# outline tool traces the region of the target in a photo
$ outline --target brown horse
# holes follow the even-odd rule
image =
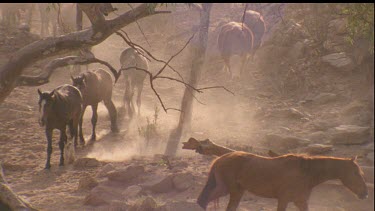
[[[254,43],[253,48],[251,54],[251,59],[253,59],[255,53],[258,48],[262,46],[262,39],[265,33],[266,29],[266,25],[264,20],[260,13],[252,10],[247,10],[245,14],[244,22],[252,32],[254,37]]]
[[[82,108],[82,104],[83,100],[80,91],[76,88],[70,85],[66,84],[56,88],[51,92],[41,92],[38,88],[39,100],[39,107],[40,117],[39,122],[40,126],[45,126],[45,130],[48,143],[47,150],[47,162],[45,168],[48,169],[50,168],[50,159],[52,152],[52,137],[53,129],[57,129],[60,130],[60,139],[59,146],[61,154],[60,157],[60,166],[64,166],[64,147],[67,142],[66,127],[68,124],[70,131],[71,137],[74,137],[74,146],[78,145],[77,144],[78,131],[78,123],[80,119]]]
[[[81,91],[83,99],[83,107],[82,114],[81,118],[79,122],[79,127],[80,131],[79,134],[81,143],[85,143],[82,130],[83,115],[87,106],[91,106],[93,114],[91,119],[92,125],[92,133],[91,140],[94,141],[96,140],[96,134],[95,130],[98,117],[97,113],[98,103],[103,101],[105,106],[108,110],[111,121],[111,128],[112,132],[118,132],[117,121],[117,111],[112,100],[112,84],[113,84],[111,76],[108,72],[100,68],[94,71],[90,71],[83,73],[76,77],[71,77],[74,86],[78,88]]]
[[[247,24],[243,24],[236,22],[230,22],[223,25],[219,33],[218,40],[218,48],[221,55],[224,61],[224,67],[229,73],[232,78],[232,72],[230,66],[230,57],[234,55],[240,55],[241,59],[241,63],[240,73],[242,73],[244,67],[245,67],[248,55],[253,48],[254,37],[252,31],[245,25]]]
[[[216,159],[212,164],[209,174],[207,183],[200,194],[197,203],[205,210],[209,202],[217,199],[230,193],[230,200],[226,210],[236,210],[243,194],[246,190],[258,196],[278,199],[278,211],[285,211],[289,202],[293,202],[302,211],[308,210],[308,202],[312,189],[316,186],[328,180],[339,179],[344,185],[361,199],[367,198],[368,194],[368,190],[364,180],[362,171],[356,162],[356,158],[351,159],[319,156],[313,157],[289,154],[272,158],[260,156],[253,154],[244,152],[236,151],[224,155]]]

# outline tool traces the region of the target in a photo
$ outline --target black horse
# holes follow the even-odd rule
[[[78,88],[81,91],[83,99],[83,106],[82,115],[79,124],[80,133],[79,134],[81,142],[84,143],[84,139],[82,129],[83,114],[84,114],[86,107],[90,105],[92,108],[93,113],[91,121],[92,123],[92,134],[91,139],[92,141],[96,140],[96,134],[95,130],[98,117],[97,113],[98,103],[103,101],[109,113],[111,121],[111,128],[112,132],[118,132],[117,119],[117,111],[112,100],[112,84],[113,84],[111,76],[108,72],[100,68],[94,71],[90,71],[83,73],[76,77],[71,77],[74,86]]]
[[[61,154],[60,157],[60,166],[64,166],[64,147],[67,142],[66,127],[68,125],[70,132],[71,137],[74,137],[74,147],[78,146],[77,145],[78,131],[78,125],[82,110],[82,105],[83,101],[82,96],[79,90],[73,86],[66,84],[58,87],[50,92],[42,92],[38,88],[39,98],[39,108],[40,116],[39,123],[41,126],[45,126],[46,135],[48,143],[47,150],[47,160],[45,168],[48,169],[51,167],[50,163],[50,159],[52,152],[52,134],[54,129],[60,130],[60,137],[59,146]]]

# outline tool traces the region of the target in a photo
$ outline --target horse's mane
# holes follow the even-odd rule
[[[309,175],[315,177],[319,176],[319,172],[315,170],[323,168],[323,163],[321,162],[325,160],[346,161],[350,161],[353,159],[349,158],[344,158],[329,156],[313,156],[305,154],[287,154],[279,156],[274,158],[279,158],[296,159],[300,161],[300,167],[303,172],[307,175]],[[358,168],[361,175],[363,175],[364,174],[362,170],[359,166],[355,159],[353,162]]]

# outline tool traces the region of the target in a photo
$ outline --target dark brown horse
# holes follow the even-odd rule
[[[103,101],[105,106],[108,110],[111,121],[111,128],[112,132],[118,132],[117,119],[117,111],[112,100],[112,84],[113,84],[111,76],[108,72],[100,68],[94,71],[90,71],[83,73],[76,77],[71,77],[74,86],[78,88],[81,91],[83,99],[83,107],[82,114],[81,118],[79,122],[79,127],[80,131],[79,134],[81,142],[85,143],[82,130],[83,115],[87,106],[91,106],[93,114],[91,119],[92,125],[92,134],[91,139],[92,141],[96,140],[96,134],[95,130],[98,117],[97,113],[98,103]]]
[[[229,73],[232,78],[232,73],[230,65],[230,60],[231,56],[235,55],[239,55],[241,58],[241,64],[240,73],[242,73],[244,67],[245,67],[247,59],[249,54],[253,48],[254,37],[252,31],[245,25],[247,24],[243,24],[236,22],[230,22],[223,25],[219,33],[218,40],[218,48],[221,55],[224,61],[224,67]]]
[[[222,28],[219,33],[218,42],[218,47],[222,57],[224,61],[224,69],[228,70],[231,75],[232,73],[230,66],[230,57],[238,54],[241,58],[241,66],[240,73],[241,75],[245,66],[249,56],[250,56],[252,61],[254,59],[254,55],[256,51],[262,44],[262,39],[266,30],[266,25],[264,21],[262,16],[258,12],[251,10],[247,10],[245,14],[244,20],[244,24],[237,22],[231,22],[218,27]],[[243,28],[243,25],[248,26]]]
[[[76,88],[70,85],[66,84],[58,87],[51,92],[41,92],[38,88],[39,98],[39,108],[40,116],[39,123],[41,126],[45,126],[45,130],[48,143],[47,150],[47,160],[45,168],[48,169],[50,168],[50,159],[52,152],[52,134],[54,129],[60,130],[60,137],[59,146],[61,154],[60,157],[60,166],[64,166],[64,147],[67,142],[66,128],[67,124],[70,130],[71,137],[74,137],[74,146],[78,145],[77,144],[78,131],[78,124],[80,119],[82,108],[82,104],[83,100],[80,91]]]
[[[238,206],[242,196],[246,190],[258,196],[278,199],[278,211],[285,211],[289,202],[293,202],[301,211],[308,211],[308,202],[312,189],[316,186],[326,181],[330,180],[339,179],[344,185],[361,199],[367,198],[368,194],[368,190],[363,175],[362,171],[356,162],[356,158],[351,159],[330,157],[311,157],[291,154],[270,158],[244,152],[236,151],[224,155],[216,159],[212,164],[209,174],[207,183],[200,194],[197,203],[205,210],[209,202],[217,199],[230,193],[230,200],[226,210],[236,210]]]

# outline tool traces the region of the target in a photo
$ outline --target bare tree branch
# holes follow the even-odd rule
[[[138,22],[137,20],[136,23],[138,27],[138,28],[143,36],[145,40],[151,49],[151,46],[147,39],[147,38],[144,33],[141,27],[140,28],[140,24]],[[134,10],[130,3],[128,3],[128,6],[133,10]]]
[[[150,8],[149,4],[141,4],[141,5],[111,20],[105,20],[104,25],[106,26],[95,28],[91,27],[83,30],[56,37],[48,37],[32,43],[22,48],[13,54],[13,55],[5,64],[0,67],[0,103],[4,100],[16,86],[16,82],[18,78],[22,73],[25,68],[37,61],[69,51],[85,48],[96,45],[102,42],[115,32],[138,19],[148,16],[163,13],[170,13],[170,11],[154,11],[154,8]],[[84,9],[83,12],[87,13]]]
[[[48,83],[50,77],[54,71],[57,68],[75,64],[82,65],[94,63],[99,63],[105,65],[110,69],[113,74],[115,78],[115,83],[116,83],[120,75],[108,62],[98,59],[94,57],[86,57],[72,56],[68,56],[66,57],[60,58],[53,60],[46,65],[43,69],[43,73],[37,76],[31,76],[21,75],[18,80],[17,83],[18,86],[39,86]]]
[[[243,31],[243,26],[244,22],[247,9],[248,5],[249,4],[245,4],[245,6],[242,18],[242,23],[241,28]]]

